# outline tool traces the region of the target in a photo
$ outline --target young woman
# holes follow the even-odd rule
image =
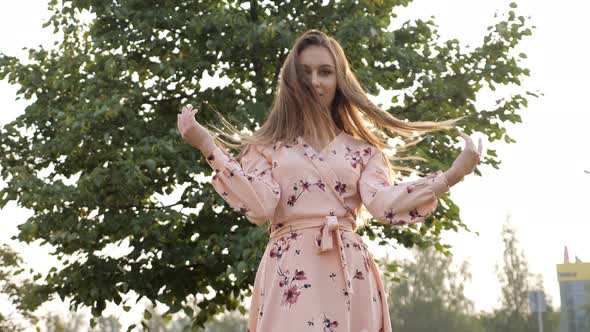
[[[438,171],[414,181],[396,183],[392,166],[382,150],[388,147],[384,128],[405,137],[434,130],[449,129],[456,120],[440,122],[410,122],[399,120],[370,102],[351,70],[342,48],[336,40],[317,30],[309,30],[297,39],[282,67],[272,109],[264,124],[252,135],[245,135],[230,127],[232,134],[219,133],[228,137],[240,135],[240,155],[234,159],[227,151],[228,142],[216,143],[210,132],[196,121],[194,108],[184,107],[178,117],[178,128],[184,140],[201,151],[214,171],[212,185],[230,207],[244,215],[250,222],[261,225],[268,221],[270,239],[256,274],[247,331],[319,331],[328,332],[391,331],[387,300],[378,269],[360,236],[356,232],[359,212],[362,204],[378,222],[393,226],[422,221],[433,212],[441,195],[475,169],[481,153],[481,140],[477,151],[469,136],[461,133],[466,142],[465,148],[447,171]]]

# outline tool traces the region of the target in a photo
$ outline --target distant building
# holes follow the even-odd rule
[[[564,257],[564,264],[557,264],[557,272],[560,290],[561,306],[560,332],[586,332],[590,331],[590,315],[588,311],[590,308],[590,263],[585,263],[576,258],[576,263],[569,263],[566,246]]]

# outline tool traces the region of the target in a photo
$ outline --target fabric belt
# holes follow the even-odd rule
[[[333,238],[335,235],[338,245],[338,250],[344,283],[344,288],[349,294],[353,294],[352,282],[348,270],[348,266],[341,237],[340,231],[353,232],[355,223],[354,218],[349,216],[345,217],[329,216],[325,216],[325,218],[307,218],[285,223],[283,227],[274,230],[270,235],[269,240],[293,231],[309,228],[320,228],[320,232],[314,241],[317,255],[330,250],[333,248]]]

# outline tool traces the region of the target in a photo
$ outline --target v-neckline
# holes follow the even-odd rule
[[[300,135],[299,137],[303,143],[309,147],[314,153],[319,154],[324,154],[324,152],[336,142],[338,138],[344,134],[345,134],[344,130],[341,130],[338,134],[319,151],[317,151],[314,147],[307,143],[304,138]]]

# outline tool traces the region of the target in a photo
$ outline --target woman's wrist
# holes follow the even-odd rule
[[[448,170],[443,173],[447,181],[449,187],[452,187],[463,179],[463,177],[455,168],[451,166]]]
[[[188,140],[188,143],[194,147],[199,150],[206,156],[207,156],[214,150],[216,146],[214,140],[212,136],[207,129],[199,124],[198,123],[196,129]]]
[[[207,139],[203,141],[197,146],[197,147],[205,157],[207,157],[214,151],[217,146],[214,142],[213,139]]]
[[[446,176],[444,172],[439,171],[437,175],[432,184],[433,190],[437,198],[440,197],[446,192],[450,190],[450,187]]]

